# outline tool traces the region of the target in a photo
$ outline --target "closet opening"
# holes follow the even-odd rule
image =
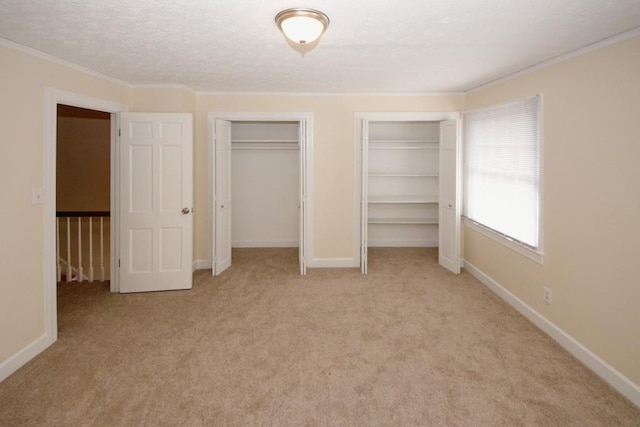
[[[360,249],[362,274],[368,273],[368,248],[429,247],[438,248],[439,264],[455,272],[459,271],[458,259],[459,231],[458,126],[457,113],[388,113],[364,113],[357,116],[359,122],[361,151],[361,211],[360,226],[361,236]]]
[[[231,122],[231,197],[233,204],[231,219],[231,248],[299,247],[299,122]]]
[[[213,226],[213,274],[218,275],[231,265],[233,250],[251,248],[298,248],[300,274],[306,274],[305,243],[307,209],[306,205],[307,193],[307,120],[288,119],[232,118],[234,119],[214,119],[214,172],[212,177],[214,182]]]

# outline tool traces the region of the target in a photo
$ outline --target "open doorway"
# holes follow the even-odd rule
[[[360,156],[356,160],[360,175],[360,202],[359,217],[360,242],[360,263],[362,274],[368,274],[368,248],[429,247],[438,247],[439,264],[455,273],[460,271],[459,250],[460,229],[459,128],[458,113],[452,112],[436,113],[357,113],[355,117],[356,123],[356,142]]]
[[[56,89],[48,88],[45,92],[45,108],[44,121],[45,125],[44,162],[44,235],[45,303],[47,313],[46,318],[46,346],[51,345],[57,340],[58,334],[57,303],[57,275],[56,216],[57,167],[56,158],[57,147],[58,105],[65,105],[109,113],[110,119],[110,157],[110,212],[117,212],[117,198],[115,193],[117,188],[116,161],[118,155],[116,142],[117,118],[119,113],[127,110],[126,105],[116,103]],[[117,236],[117,216],[110,221],[110,288],[112,292],[119,292],[119,283],[114,273],[114,261],[118,245]]]
[[[212,138],[210,170],[212,207],[211,216],[212,231],[211,248],[213,274],[218,275],[231,265],[232,248],[298,248],[300,274],[306,274],[306,265],[310,256],[309,252],[310,182],[312,116],[308,113],[283,113],[279,114],[245,113],[213,114],[209,115]]]
[[[111,113],[59,104],[57,108],[56,155],[56,216],[57,282],[75,282],[108,283],[110,279],[110,224],[111,184],[110,169]]]

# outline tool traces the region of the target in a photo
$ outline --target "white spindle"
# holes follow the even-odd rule
[[[60,282],[62,277],[61,268],[60,244],[60,235],[59,218],[56,218],[56,246],[57,268],[57,282]]]
[[[67,252],[67,257],[66,262],[67,260],[66,271],[66,282],[70,282],[72,277],[71,258],[71,228],[70,217],[67,217],[67,228],[66,232],[67,236],[67,246],[66,244]]]
[[[66,217],[66,259],[62,255],[61,248],[63,245],[62,241],[63,237],[60,235],[61,225],[60,217],[56,217],[56,256],[57,260],[56,269],[57,282],[62,281],[63,270],[66,274],[66,281],[69,282],[76,280],[80,282],[87,280],[91,282],[98,280],[102,282],[106,281],[105,254],[105,224],[104,217],[101,216],[99,226],[100,230],[99,243],[100,246],[99,251],[100,255],[99,266],[94,265],[94,254],[93,223],[93,217],[89,217],[88,232],[89,233],[88,242],[88,254],[83,254],[89,257],[87,268],[83,267],[82,218],[77,216],[77,237],[78,241],[77,248],[78,252],[77,269],[73,267],[72,258],[72,243],[71,239],[72,227],[72,217]],[[98,279],[96,272],[97,267],[100,269]]]
[[[89,217],[89,273],[88,271],[89,279],[88,277],[89,282],[93,282],[94,280],[93,254],[92,223],[92,217]]]
[[[81,225],[81,217],[78,217],[78,260],[77,277],[77,281],[82,283],[83,279],[82,255],[82,248]]]
[[[100,281],[103,282],[105,281],[104,255],[104,234],[103,232],[104,228],[104,224],[103,217],[100,217]]]

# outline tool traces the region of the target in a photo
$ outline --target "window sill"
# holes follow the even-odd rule
[[[543,252],[541,251],[530,248],[518,242],[512,240],[478,223],[465,217],[463,217],[464,224],[471,229],[478,232],[483,235],[508,248],[521,255],[539,264],[543,264]]]

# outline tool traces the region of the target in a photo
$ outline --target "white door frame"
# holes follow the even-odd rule
[[[215,211],[214,206],[215,176],[214,172],[215,158],[215,120],[224,120],[232,122],[247,121],[258,121],[262,122],[275,121],[306,121],[306,156],[305,161],[307,177],[306,188],[306,228],[301,240],[304,245],[305,256],[307,263],[314,258],[312,252],[313,244],[312,238],[313,216],[313,197],[312,193],[313,185],[313,113],[305,112],[209,112],[207,130],[208,152],[208,202],[207,206],[208,236],[208,268],[214,268],[214,238],[215,228],[214,223],[215,219],[214,215]]]
[[[117,145],[118,113],[128,110],[128,106],[71,92],[46,87],[45,92],[44,119],[44,165],[43,182],[44,188],[43,237],[44,274],[46,323],[47,345],[54,343],[57,339],[57,317],[56,234],[56,166],[57,130],[57,105],[62,104],[111,113],[110,160],[111,184],[111,198],[110,207],[111,213],[110,228],[111,249],[110,278],[111,292],[119,292],[119,284],[116,269],[119,248],[117,232],[118,220],[118,182],[117,175],[119,154]]]
[[[429,121],[438,122],[459,119],[461,115],[459,112],[356,112],[354,118],[355,139],[354,148],[354,215],[353,219],[354,231],[354,244],[353,259],[357,261],[357,266],[362,266],[361,246],[362,238],[361,222],[362,218],[362,176],[363,159],[362,152],[362,121],[367,120],[368,122],[377,121]]]

